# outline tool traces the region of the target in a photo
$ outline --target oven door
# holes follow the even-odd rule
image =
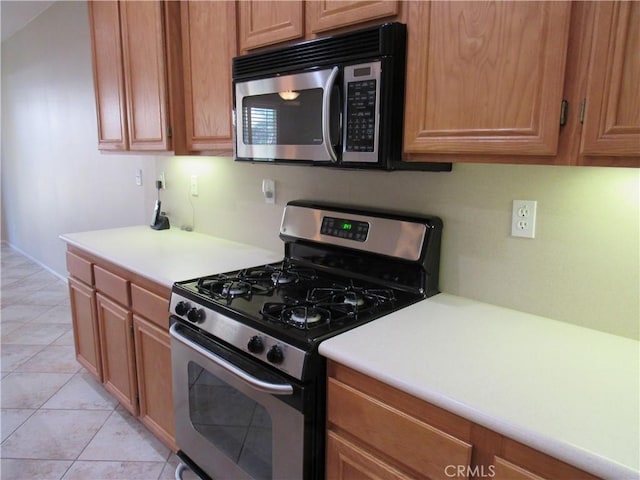
[[[340,96],[337,87],[338,66],[330,69],[244,81],[235,83],[236,141],[236,160],[243,160],[337,162],[336,146],[341,140]]]
[[[176,321],[170,328],[171,338],[176,441],[180,449],[207,474],[216,480],[231,479],[304,479],[304,416],[302,411],[303,389],[219,343]]]

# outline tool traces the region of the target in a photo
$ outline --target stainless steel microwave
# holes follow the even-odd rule
[[[406,25],[399,23],[386,23],[379,26],[299,43],[233,58],[235,151],[235,160],[246,161],[319,165],[350,168],[451,170],[450,164],[409,164],[401,161],[406,53]]]

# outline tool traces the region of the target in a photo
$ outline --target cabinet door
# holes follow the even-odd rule
[[[334,432],[329,431],[327,436],[326,473],[326,478],[337,480],[408,480],[415,477],[407,475],[377,458],[372,454],[357,446],[343,438]]]
[[[120,3],[124,73],[127,102],[129,150],[169,150],[167,110],[168,101],[167,92],[165,43],[162,2],[157,1],[125,1]]]
[[[413,472],[420,472],[420,477],[414,474],[414,478],[447,480],[447,465],[470,465],[472,448],[470,444],[443,431],[409,414],[393,405],[388,404],[330,376],[327,383],[327,420],[329,427],[348,432],[373,450],[383,452]],[[466,479],[468,472],[457,477],[461,480]]]
[[[247,50],[303,37],[304,33],[304,2],[300,0],[290,1],[270,1],[249,0],[238,2],[238,11],[239,39],[240,47],[243,52]]]
[[[409,2],[407,16],[408,42],[404,150],[408,153],[554,155],[557,150],[571,2]],[[441,157],[432,161],[452,161]]]
[[[399,1],[386,0],[378,1],[357,1],[315,1],[305,3],[307,26],[308,33],[318,33],[337,28],[354,25],[376,19],[398,15],[399,11]]]
[[[492,476],[494,480],[545,480],[545,479],[521,467],[496,456],[494,463],[494,469]]]
[[[138,412],[137,400],[137,386],[132,325],[132,316],[131,312],[97,292],[97,309],[100,333],[100,338],[103,374],[103,382],[106,389],[112,393],[125,408],[136,416]]]
[[[181,3],[183,69],[184,75],[186,133],[187,147],[188,151],[214,151],[218,153],[231,154],[233,147],[231,58],[237,54],[235,27],[235,6],[233,2],[209,2],[194,1]]]
[[[98,324],[96,316],[96,297],[95,290],[88,286],[72,278],[68,278],[69,286],[70,300],[76,358],[84,367],[100,381],[102,381],[102,371],[100,357],[100,348]]]
[[[161,329],[140,317],[134,314],[134,333],[139,397],[140,419],[152,432],[166,443],[170,448],[175,449],[175,434],[172,387],[170,337],[167,331]]]
[[[628,156],[640,156],[640,2],[596,2],[596,12],[585,108],[585,114],[580,153],[585,155]]]
[[[101,1],[97,2],[89,1],[88,5],[91,39],[93,70],[98,130],[98,149],[103,150],[126,150],[128,145],[124,82],[122,66],[122,53],[119,11],[119,4],[115,1]]]

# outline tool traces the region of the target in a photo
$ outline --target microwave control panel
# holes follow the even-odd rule
[[[344,115],[343,162],[378,162],[378,129],[379,121],[378,114],[380,90],[380,62],[372,62],[364,64],[344,66],[344,94],[345,102]]]

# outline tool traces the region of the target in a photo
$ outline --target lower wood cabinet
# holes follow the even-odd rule
[[[98,322],[100,333],[100,340],[103,371],[103,383],[106,389],[117,398],[120,403],[135,416],[138,412],[137,397],[137,384],[134,345],[132,333],[132,313],[98,292],[97,299]]]
[[[102,383],[107,390],[130,412],[138,417],[145,426],[169,447],[176,451],[173,405],[170,340],[168,329],[168,310],[170,289],[112,264],[70,245],[67,255],[67,263],[75,348],[77,360]]]
[[[329,431],[327,438],[327,464],[326,477],[330,479],[343,480],[351,479],[372,480],[411,480],[413,477],[388,464],[365,449],[358,446],[333,431]]]
[[[469,441],[472,424],[464,419],[391,388],[371,378],[330,361],[327,391],[328,448],[327,453],[327,477],[345,480],[361,478],[418,479],[448,479],[449,469],[456,472],[462,468],[455,478],[462,479],[469,478],[467,467],[471,464],[472,446]]]
[[[75,351],[77,361],[100,381],[102,381],[102,368],[100,358],[100,345],[97,320],[96,317],[96,297],[94,289],[75,279],[70,277],[68,281],[73,325]]]
[[[170,446],[174,444],[174,425],[171,364],[170,338],[167,332],[141,317],[134,315],[133,322],[135,345],[135,358],[138,374],[139,410],[140,420],[157,436]]]
[[[481,426],[335,362],[328,361],[326,478],[344,480],[452,479],[535,480],[595,480],[597,477]]]

